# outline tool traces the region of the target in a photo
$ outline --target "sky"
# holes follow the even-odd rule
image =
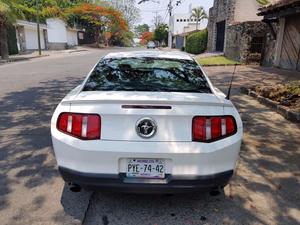
[[[141,15],[141,19],[138,24],[142,24],[145,23],[149,25],[153,25],[152,21],[156,13],[155,14],[156,10],[158,14],[162,16],[162,17],[165,21],[165,23],[168,23],[167,5],[168,5],[169,0],[155,0],[151,1],[147,2],[146,2],[139,5],[136,3],[138,7],[141,11],[140,13]],[[189,9],[189,5],[192,3],[194,5],[203,6],[208,15],[209,9],[209,8],[213,6],[213,0],[181,0],[182,3],[178,6],[174,6],[174,13],[188,13]],[[173,0],[173,5],[175,5],[176,0]],[[139,3],[140,0],[135,1]],[[157,3],[154,2],[159,2]]]

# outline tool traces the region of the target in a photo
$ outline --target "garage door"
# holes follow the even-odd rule
[[[283,39],[281,55],[280,60],[280,67],[285,69],[296,70],[300,71],[300,14],[296,14],[298,15],[291,16],[286,18],[285,29]]]

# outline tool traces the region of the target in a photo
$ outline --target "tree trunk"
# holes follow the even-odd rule
[[[95,39],[96,47],[99,48],[99,41],[100,33],[99,29],[96,28],[94,32],[95,32],[95,37],[94,35]]]
[[[5,24],[1,23],[0,24],[0,46],[1,58],[4,59],[8,59],[9,57],[7,38],[7,30]]]

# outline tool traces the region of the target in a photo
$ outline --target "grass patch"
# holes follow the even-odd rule
[[[212,56],[214,57],[210,57],[198,58],[196,59],[200,64],[204,66],[207,65],[231,65],[240,64],[239,62],[232,60],[229,59],[223,56]]]

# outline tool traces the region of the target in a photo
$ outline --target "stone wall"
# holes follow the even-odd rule
[[[19,51],[21,52],[25,52],[26,50],[26,40],[24,26],[16,26],[16,30],[17,36],[19,47],[20,48]]]
[[[62,50],[67,49],[67,43],[60,43],[48,42],[47,49],[52,50]]]
[[[208,51],[215,51],[216,45],[215,47],[216,37],[216,23],[226,20],[225,41],[226,44],[227,26],[230,24],[234,22],[234,16],[235,6],[236,0],[215,0],[214,3],[213,7],[209,9],[209,17],[207,29],[208,29],[208,45],[207,47]]]
[[[224,52],[225,56],[231,59],[245,63],[260,62],[261,58],[261,54],[257,53],[251,53],[251,42],[254,37],[258,37],[265,38],[266,33],[269,29],[265,23],[258,21],[251,21],[230,25],[227,28],[227,32],[226,47]]]

